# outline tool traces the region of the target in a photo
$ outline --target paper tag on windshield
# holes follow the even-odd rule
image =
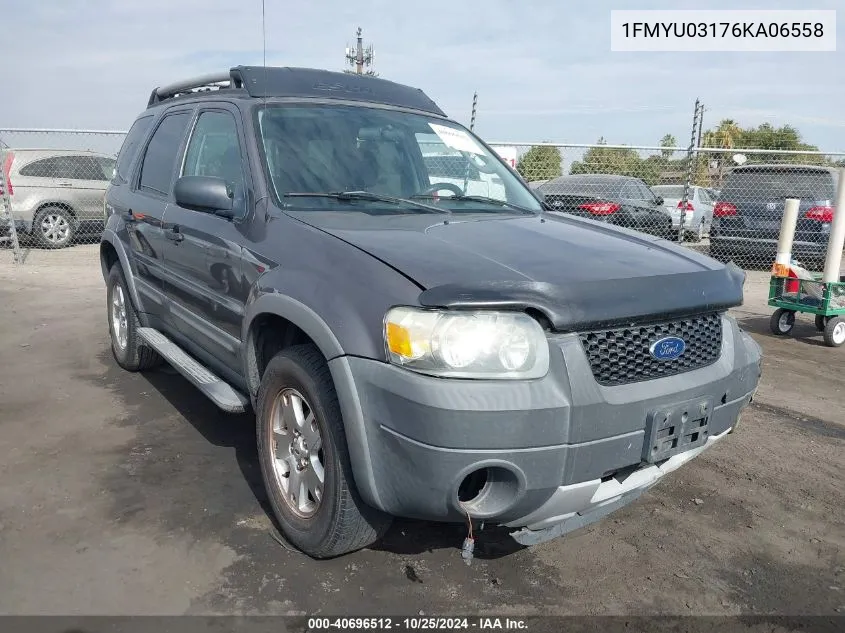
[[[481,148],[465,131],[435,124],[429,123],[431,128],[443,142],[447,146],[455,150],[469,152],[483,156],[484,152]]]

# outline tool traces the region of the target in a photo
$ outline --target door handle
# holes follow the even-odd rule
[[[56,184],[58,185],[56,186],[62,187],[66,187],[68,188],[73,187],[73,183],[69,182],[60,182]]]
[[[165,232],[166,238],[170,240],[178,243],[184,240],[184,235],[180,231],[178,226],[174,226],[173,228]]]

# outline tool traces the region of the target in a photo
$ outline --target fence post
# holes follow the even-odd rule
[[[0,219],[8,223],[9,238],[0,238],[0,242],[7,240],[11,242],[14,255],[14,260],[16,264],[22,263],[22,259],[18,237],[12,210],[9,187],[6,177],[6,163],[7,157],[6,150],[0,144]]]
[[[686,212],[686,208],[689,197],[689,190],[691,186],[695,161],[695,153],[697,130],[699,124],[700,108],[701,110],[700,101],[697,97],[695,104],[693,123],[687,159],[687,176],[685,181],[682,199],[680,203],[679,216],[679,225],[678,242],[683,244],[684,238],[684,224]]]

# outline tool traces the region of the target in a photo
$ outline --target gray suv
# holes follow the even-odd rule
[[[726,311],[742,303],[744,272],[658,238],[587,218],[551,213],[500,156],[471,131],[451,119],[420,90],[377,78],[296,68],[236,67],[227,72],[156,89],[127,135],[106,200],[107,219],[100,250],[112,351],[118,365],[129,371],[148,370],[165,360],[224,411],[255,411],[258,458],[269,501],[284,536],[312,557],[333,557],[376,541],[395,516],[441,521],[482,521],[508,526],[516,542],[531,545],[589,524],[636,499],[655,482],[728,435],[754,394],[760,374],[760,349]],[[451,153],[498,184],[482,196],[432,172],[426,156]]]
[[[21,234],[21,238],[44,248],[60,248],[70,245],[76,237],[91,235],[99,237],[104,225],[103,206],[105,191],[115,167],[115,159],[103,154],[86,151],[43,149],[8,149],[3,151],[2,158],[5,180],[9,185],[9,197],[16,228]]]

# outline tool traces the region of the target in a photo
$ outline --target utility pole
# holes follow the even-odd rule
[[[354,67],[354,70],[344,70],[348,74],[354,74],[372,76],[378,76],[373,70],[364,70],[364,68],[372,65],[374,57],[372,44],[365,49],[363,45],[362,30],[359,26],[356,34],[357,42],[356,47],[346,47],[345,56],[349,66]]]
[[[693,173],[696,155],[696,139],[700,137],[700,126],[703,115],[704,106],[697,97],[695,103],[694,114],[687,160],[687,174],[684,186],[683,194],[680,206],[680,216],[678,241],[683,243],[684,231],[684,225],[687,205],[694,175]]]

